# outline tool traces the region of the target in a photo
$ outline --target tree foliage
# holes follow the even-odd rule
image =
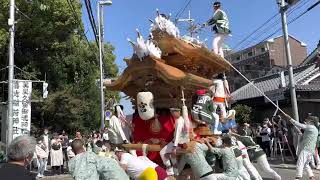
[[[237,122],[241,124],[244,123],[250,123],[252,119],[252,108],[246,105],[238,104],[234,107],[234,109],[236,112],[236,118]]]
[[[17,23],[16,26],[15,49],[15,65],[24,71],[16,71],[16,78],[46,80],[49,84],[49,97],[42,103],[36,103],[34,110],[39,112],[33,112],[33,123],[37,126],[52,126],[59,129],[66,129],[70,131],[89,129],[93,129],[99,127],[99,90],[95,80],[99,78],[99,66],[97,56],[98,50],[94,42],[87,43],[83,33],[83,25],[81,21],[81,4],[77,1],[71,0],[72,5],[66,0],[34,0],[30,3],[23,1],[17,1],[16,5],[23,14],[16,12]],[[7,52],[8,42],[8,27],[7,23],[9,6],[9,0],[2,0],[0,3],[0,69],[7,66],[7,61],[8,57]],[[116,56],[113,54],[114,48],[111,44],[105,44],[105,57],[104,61],[107,66],[107,75],[112,77],[116,76],[118,71],[117,67],[114,62]],[[33,98],[39,98],[40,93],[36,89]],[[117,93],[108,93],[106,99],[109,97],[117,96]],[[2,73],[2,81],[8,77]]]

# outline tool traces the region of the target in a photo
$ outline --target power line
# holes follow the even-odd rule
[[[82,37],[83,36],[84,36],[90,48],[93,50],[93,49],[86,35],[79,19],[79,16],[78,18],[76,11],[75,13],[75,9],[71,1],[69,0],[67,0],[67,1],[69,8],[71,11],[74,17],[74,19],[75,19],[79,29],[80,29]]]
[[[308,9],[301,13],[297,16],[289,21],[288,24],[289,25],[294,22],[300,18],[315,7],[320,4],[320,0],[317,0],[319,1],[309,7]],[[278,29],[272,33],[270,34],[265,38],[261,41],[258,43],[260,43],[268,39],[280,31],[282,28],[280,28]]]
[[[98,47],[99,42],[97,37],[98,37],[97,33],[98,35],[97,27],[95,23],[95,21],[92,10],[91,4],[88,0],[84,0],[85,4],[85,5],[89,19],[90,23],[94,36],[95,40],[97,44]]]
[[[265,28],[258,34],[253,37],[254,38],[247,39],[247,43],[241,46],[239,49],[243,49],[248,46],[252,43],[257,44],[258,44],[266,40],[274,35],[282,29],[280,26],[276,31],[275,31],[269,35],[261,41],[259,41],[256,43],[257,38],[258,39],[268,32],[272,29],[273,29],[278,25],[278,21],[276,21],[274,22]],[[293,12],[297,11],[299,9],[308,3],[308,0],[301,0],[303,1],[299,1],[299,3],[293,8],[288,11],[288,17],[293,14]],[[290,24],[292,20],[290,20],[289,23]]]
[[[6,70],[8,67],[8,66],[1,69],[0,70],[1,71]]]
[[[17,66],[15,65],[14,67],[27,75],[35,79],[36,80],[41,81],[41,80],[37,78],[37,77],[33,75],[29,72],[25,71]]]
[[[233,49],[235,49],[240,46],[239,50],[240,49],[247,47],[249,44],[253,42],[261,36],[267,32],[271,29],[273,29],[275,25],[277,25],[278,22],[276,21],[269,25],[265,28],[263,27],[265,26],[273,20],[275,20],[275,16],[276,18],[279,14],[280,13],[276,13],[260,26],[247,36],[241,41],[234,46]],[[297,10],[303,6],[307,3],[308,3],[308,0],[302,0],[298,2],[299,3],[288,11],[288,16],[290,15]],[[257,32],[262,29],[263,29],[260,33],[256,35],[252,38],[250,37],[257,33]],[[241,46],[239,45],[244,44]]]
[[[262,28],[277,16],[278,16],[278,13],[275,14],[271,17],[265,22],[256,29],[254,31],[248,35],[241,41],[234,46],[233,49],[237,48],[237,47],[243,43],[254,34]]]
[[[71,1],[72,0],[67,0],[69,8],[72,12],[74,17],[76,20],[78,26],[81,32],[81,35],[84,36],[87,43],[92,52],[96,52],[96,48],[95,50],[92,45],[89,41],[87,37],[81,22],[80,23],[79,16],[78,18],[76,11],[75,13],[75,9]],[[99,62],[98,57],[96,53],[94,53],[96,60],[96,62]]]
[[[192,0],[187,1],[189,2],[185,1],[187,2],[183,9],[182,9],[179,11],[178,12],[175,17],[175,19],[181,18],[180,17],[184,12],[191,2]]]
[[[262,31],[254,36],[255,37],[249,38],[248,38],[246,43],[242,45],[239,49],[243,49],[253,43],[260,37],[268,32],[272,29],[274,29],[278,24],[279,19],[280,21],[280,17],[278,17],[274,22],[263,29],[263,31]]]

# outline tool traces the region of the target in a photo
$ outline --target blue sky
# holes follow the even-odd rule
[[[147,18],[154,19],[157,7],[161,13],[171,13],[173,19],[189,0],[113,0],[113,5],[104,8],[105,40],[112,43],[115,47],[116,62],[121,72],[126,66],[122,58],[132,56],[132,49],[126,38],[136,39],[135,29],[138,28],[146,38],[149,33],[150,24]],[[229,17],[232,32],[232,36],[227,39],[226,44],[233,47],[268,19],[278,12],[278,8],[275,0],[221,0],[224,9],[227,13]],[[320,38],[320,27],[319,23],[320,17],[320,5],[289,25],[289,33],[298,39],[307,44],[308,48],[308,52],[311,52],[316,46]],[[211,17],[213,13],[211,4],[215,1],[209,0],[192,0],[180,18],[187,18],[189,9],[191,11],[191,15],[195,22],[201,24]],[[267,32],[260,32],[244,43],[236,48],[243,48],[252,45],[260,41],[280,27],[280,16],[276,16],[278,17],[271,22]],[[288,18],[290,20],[305,10],[319,0],[301,0],[301,2],[294,7],[295,9]],[[90,27],[87,14],[83,5],[83,20],[87,33],[88,39],[93,39],[93,34]],[[199,34],[201,39],[208,39],[207,43],[210,48],[211,46],[212,33],[207,29]],[[182,32],[185,32],[186,24],[180,23],[178,26]],[[95,16],[96,14],[96,0],[91,0]],[[127,107],[129,102],[124,102]],[[275,35],[280,35],[281,31]],[[273,22],[275,22],[272,27]]]

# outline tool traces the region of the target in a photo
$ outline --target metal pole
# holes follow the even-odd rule
[[[104,108],[105,104],[104,99],[103,79],[103,42],[103,34],[102,36],[103,28],[102,30],[103,22],[102,6],[99,1],[98,4],[97,10],[98,14],[98,27],[99,45],[99,54],[100,72],[100,106],[101,114],[100,118],[101,122],[101,127],[99,128],[103,129],[105,125],[104,120]]]
[[[10,0],[10,16],[8,20],[9,30],[10,35],[9,50],[9,63],[8,70],[9,68],[8,75],[8,104],[7,133],[7,139],[6,144],[7,142],[7,147],[11,142],[13,138],[13,108],[12,104],[13,100],[13,88],[14,68],[14,47],[15,27],[15,0]]]
[[[286,13],[287,7],[285,1],[286,0],[280,0],[280,10],[282,21],[282,25],[284,40],[285,49],[288,67],[289,77],[290,92],[291,96],[291,101],[293,113],[293,116],[295,120],[299,121],[299,117],[297,101],[296,94],[295,86],[295,82],[293,76],[293,71],[291,55],[289,41],[288,35],[287,18]]]

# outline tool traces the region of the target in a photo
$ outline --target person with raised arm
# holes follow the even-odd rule
[[[311,179],[315,179],[314,175],[311,168],[309,164],[312,164],[314,159],[313,158],[313,154],[314,156],[317,141],[318,133],[318,129],[317,129],[319,121],[319,118],[315,116],[309,116],[305,119],[305,123],[303,124],[293,119],[288,115],[284,114],[287,121],[288,121],[298,128],[303,129],[303,133],[301,141],[300,140],[297,156],[298,154],[298,158],[296,166],[296,180],[302,179],[303,171],[305,169],[310,180]]]
[[[221,9],[221,2],[217,2],[219,1],[215,2],[214,2],[213,6],[214,10],[214,14],[212,18],[210,18],[207,22],[202,25],[203,27],[212,25],[212,31],[216,34],[214,38],[213,37],[212,47],[214,52],[222,57],[224,57],[223,48],[222,48],[225,37],[231,33],[229,26],[229,22],[227,14]]]

